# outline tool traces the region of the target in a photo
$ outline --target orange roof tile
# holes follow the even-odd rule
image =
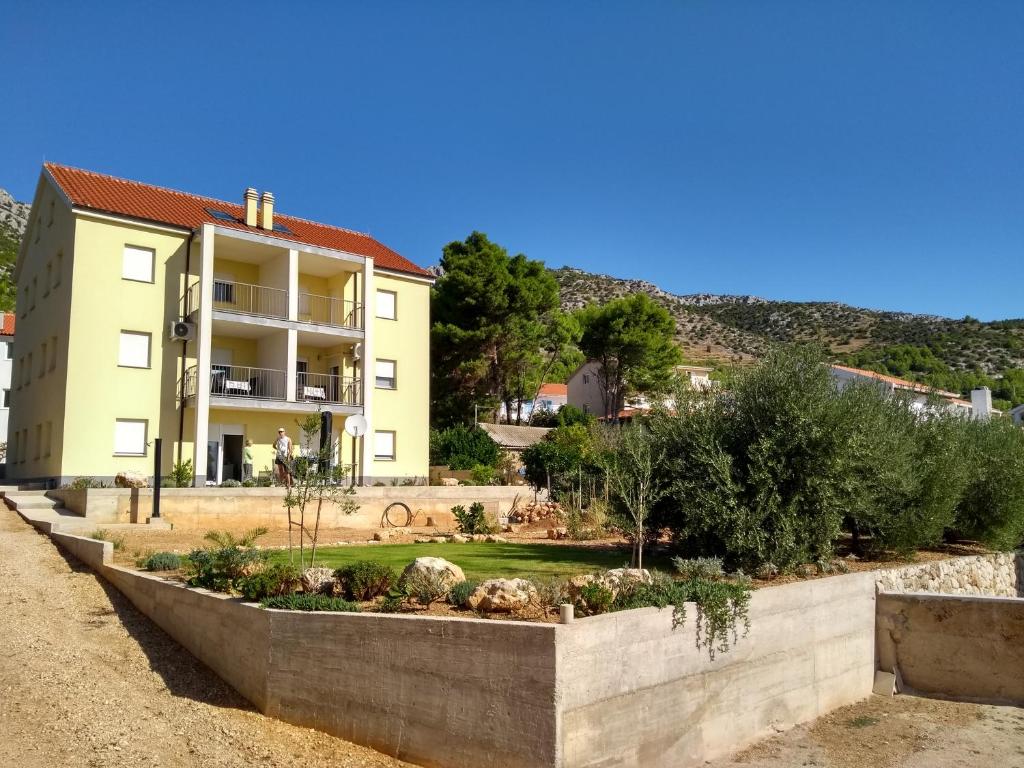
[[[7,336],[13,336],[15,332],[15,312],[4,312],[2,319],[2,328],[0,328],[0,335]]]
[[[374,258],[375,267],[428,277],[429,273],[368,235],[275,212],[274,221],[288,227],[290,234],[249,227],[244,224],[244,210],[242,205],[196,195],[52,163],[45,163],[44,167],[75,206],[193,230],[205,223],[243,231],[255,231],[265,236]],[[212,207],[235,217],[236,221],[225,221],[213,217],[207,209]]]
[[[960,394],[941,390],[918,382],[914,382],[867,370],[839,365],[831,365],[832,368],[890,384],[897,388],[923,393],[932,394],[949,399],[960,399]]]
[[[558,396],[567,397],[567,384],[551,383],[543,383],[539,389],[539,395],[556,397]]]

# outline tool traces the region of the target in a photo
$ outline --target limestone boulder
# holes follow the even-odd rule
[[[483,582],[477,586],[468,599],[467,603],[471,609],[494,613],[510,613],[525,608],[536,595],[536,590],[528,580],[516,578],[514,579],[492,579]]]
[[[302,588],[305,593],[312,594],[333,594],[335,585],[334,572],[332,569],[324,567],[312,567],[304,570],[301,577]]]
[[[404,569],[400,580],[403,584],[412,576],[420,574],[439,577],[449,589],[454,584],[465,581],[464,571],[457,565],[440,557],[421,557],[416,559]]]
[[[149,483],[148,478],[143,474],[133,471],[125,471],[117,473],[114,480],[116,487],[123,488],[149,488]]]

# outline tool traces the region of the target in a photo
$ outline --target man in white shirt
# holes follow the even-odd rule
[[[291,489],[292,485],[292,473],[293,445],[292,440],[287,436],[284,426],[278,429],[278,436],[273,445],[275,452],[275,460],[274,469],[278,482],[284,484],[287,489]]]

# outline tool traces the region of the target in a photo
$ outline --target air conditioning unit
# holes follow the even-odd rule
[[[196,326],[194,322],[182,321],[171,321],[169,328],[169,337],[171,341],[189,341],[194,339],[196,334]]]

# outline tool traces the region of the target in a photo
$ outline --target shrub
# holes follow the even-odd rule
[[[376,607],[376,611],[380,613],[398,613],[404,611],[404,604],[405,596],[400,592],[391,591],[387,594]]]
[[[279,563],[242,577],[238,581],[237,588],[248,600],[257,601],[270,597],[289,595],[297,591],[301,583],[301,573],[295,566]]]
[[[183,462],[177,462],[172,466],[171,475],[176,487],[190,487],[193,482],[194,476],[192,460],[188,459]]]
[[[349,612],[361,612],[358,604],[340,598],[314,594],[295,593],[290,594],[268,597],[261,601],[261,607],[270,609],[304,611]]]
[[[540,441],[525,449],[522,454],[526,480],[537,489],[547,488],[552,498],[558,500],[565,498],[580,484],[579,493],[590,487],[581,483],[582,479],[597,474],[599,470],[596,464],[596,452],[592,429],[582,424],[573,424],[554,428]]]
[[[62,486],[65,489],[81,490],[84,489],[96,489],[109,487],[106,484],[91,477],[77,477],[71,482]]]
[[[175,570],[181,568],[181,558],[178,554],[170,552],[158,552],[148,556],[144,561],[143,566],[146,570],[152,571]]]
[[[497,483],[497,472],[494,467],[481,464],[478,464],[472,467],[470,479],[473,485],[492,485]]]
[[[241,486],[247,488],[257,487],[257,482],[254,478],[249,478],[241,482]]]
[[[368,601],[388,592],[398,582],[398,575],[393,568],[375,561],[358,561],[335,570],[335,575],[339,582],[345,597],[351,600]]]
[[[402,588],[406,594],[414,599],[420,604],[426,606],[445,598],[449,591],[450,576],[444,571],[423,569],[413,572],[406,576],[402,584]]]
[[[579,591],[579,595],[576,601],[576,609],[582,615],[587,616],[603,614],[611,610],[614,599],[614,595],[610,588],[598,581],[593,581],[582,586]]]
[[[228,479],[223,481],[220,485],[220,487],[227,488],[241,487],[243,485],[240,481],[233,479]]]
[[[488,520],[483,503],[475,502],[467,509],[461,505],[456,506],[451,509],[459,531],[465,534],[484,534],[494,532],[495,528]]]
[[[478,585],[476,582],[465,580],[454,584],[449,590],[447,597],[448,602],[454,606],[459,607],[463,606],[467,603],[468,599]]]
[[[712,580],[722,578],[724,574],[722,559],[718,558],[701,558],[685,559],[678,557],[673,557],[673,564],[682,579],[689,579],[700,578]]]
[[[1007,420],[997,418],[987,422],[972,421],[963,424],[961,436],[962,453],[960,460],[969,467],[967,480],[956,510],[955,526],[960,533],[998,549],[1014,549],[1024,544],[1024,431],[1014,426]]]
[[[111,542],[115,551],[120,551],[126,546],[126,537],[122,534],[117,534],[105,529],[96,529],[90,536],[90,538],[102,541],[107,541]]]
[[[273,483],[273,476],[271,471],[265,467],[264,469],[256,479],[256,487],[272,487]]]
[[[446,465],[453,470],[467,470],[479,465],[494,467],[499,459],[499,448],[489,436],[479,429],[459,425],[442,430],[432,430],[430,434],[430,461],[432,465]]]
[[[203,537],[214,545],[205,549],[197,549],[190,553],[185,564],[188,585],[229,592],[238,588],[238,584],[241,579],[262,570],[270,553],[253,548],[256,540],[267,533],[267,528],[255,528],[238,538],[229,532],[210,531]]]

